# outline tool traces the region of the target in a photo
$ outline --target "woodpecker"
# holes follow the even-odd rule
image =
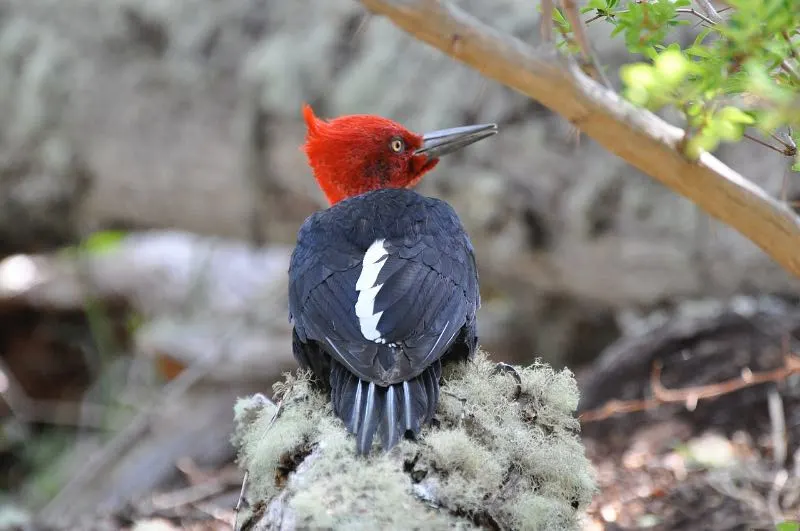
[[[439,399],[439,384],[443,361],[471,359],[477,346],[476,311],[481,305],[473,246],[454,209],[442,200],[426,197],[410,189],[439,162],[439,158],[497,133],[496,124],[466,126],[418,135],[390,119],[369,115],[342,116],[328,121],[316,117],[310,105],[302,109],[308,133],[303,147],[314,176],[331,206],[308,217],[300,228],[289,268],[289,309],[293,332],[293,353],[301,366],[310,370],[329,392],[333,410],[355,437],[357,454],[369,454],[376,432],[384,451],[392,449],[405,434],[413,437],[433,418]]]

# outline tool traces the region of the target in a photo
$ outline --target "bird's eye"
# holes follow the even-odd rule
[[[390,148],[393,152],[397,153],[401,153],[405,149],[405,145],[404,141],[400,138],[393,138],[390,142]]]

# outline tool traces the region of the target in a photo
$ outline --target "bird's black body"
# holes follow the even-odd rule
[[[383,189],[347,199],[309,217],[301,227],[289,270],[289,307],[294,327],[293,348],[297,361],[330,387],[333,410],[356,436],[358,452],[369,453],[375,433],[379,433],[383,448],[389,450],[408,431],[415,435],[433,416],[438,402],[442,360],[471,358],[477,343],[475,314],[480,304],[477,273],[472,245],[453,209],[446,203],[406,189]]]

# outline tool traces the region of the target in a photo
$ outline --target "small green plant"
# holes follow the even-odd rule
[[[82,250],[91,254],[99,254],[117,250],[128,233],[121,231],[107,230],[93,233],[86,237],[81,244]]]

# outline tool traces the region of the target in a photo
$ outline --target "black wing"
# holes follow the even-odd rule
[[[440,358],[456,347],[463,347],[463,355],[471,355],[475,347],[475,313],[479,304],[477,274],[472,247],[452,208],[442,202],[406,192],[389,197],[376,216],[375,206],[380,197],[359,197],[340,208],[335,207],[308,219],[301,230],[290,269],[290,309],[295,329],[295,353],[301,363],[331,384],[333,408],[359,439],[359,450],[368,451],[374,432],[380,430],[384,448],[393,446],[406,429],[414,433],[432,416],[438,401],[438,383],[441,372]]]

